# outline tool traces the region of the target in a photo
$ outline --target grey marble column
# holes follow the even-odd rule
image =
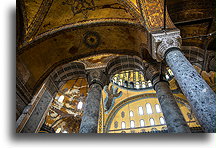
[[[106,79],[105,74],[100,70],[93,70],[89,72],[88,77],[89,88],[88,95],[86,99],[86,103],[83,114],[79,133],[97,133],[98,122],[100,106],[100,101],[102,97],[102,91],[104,84],[105,86]]]
[[[54,97],[57,91],[57,88],[51,78],[48,78],[45,82],[41,89],[39,91],[34,97],[32,100],[32,102],[24,109],[23,113],[17,121],[17,132],[22,133],[37,133],[40,129],[43,123],[47,112],[53,100],[53,95]]]
[[[45,114],[47,109],[52,101],[52,97],[50,93],[46,90],[43,94],[35,108],[30,117],[26,123],[24,127],[21,132],[22,133],[34,133],[38,132],[39,128],[40,130],[40,126],[41,126],[43,121],[44,115]]]
[[[179,30],[166,32],[156,33],[152,33],[152,57],[159,62],[165,59],[165,60],[172,71],[182,91],[189,101],[191,108],[194,113],[200,124],[204,129],[205,132],[216,132],[216,122],[215,124],[216,117],[215,112],[216,114],[216,106],[215,102],[216,96],[212,89],[208,85],[194,68],[191,64],[180,51],[181,45],[181,38]]]
[[[168,82],[164,80],[159,80],[154,86],[156,93],[162,109],[165,120],[167,125],[168,131],[170,133],[190,133],[190,129],[187,124],[183,116],[171,91],[169,87],[169,86]]]
[[[98,121],[100,105],[100,101],[102,96],[101,91],[102,93],[102,86],[96,83],[94,84],[92,84],[89,89],[88,95],[86,99],[86,103],[82,119],[79,133],[97,133]]]
[[[159,72],[157,66],[149,65],[148,66],[145,72],[145,78],[151,80],[153,84],[153,86],[156,92],[156,94],[160,103],[161,108],[167,125],[168,131],[170,133],[190,133],[190,129],[187,124],[178,106],[174,96],[173,95],[169,87],[169,83],[161,78],[160,79]]]
[[[172,71],[180,87],[184,94],[188,99],[192,108],[192,109],[196,116],[201,126],[204,128],[205,132],[215,132],[216,126],[215,119],[216,121],[216,105],[215,101],[216,97],[215,93],[213,91],[205,81],[185,57],[178,49],[179,48],[170,48],[167,52],[165,56],[165,59],[167,63]]]

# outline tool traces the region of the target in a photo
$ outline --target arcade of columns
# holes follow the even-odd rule
[[[176,79],[180,87],[184,94],[188,99],[190,103],[191,107],[197,118],[200,124],[203,128],[205,132],[215,132],[215,94],[205,81],[180,51],[181,39],[179,32],[169,32],[167,33],[153,34],[153,40],[160,43],[157,48],[155,48],[156,55],[160,58],[165,60],[167,64],[173,72]],[[190,130],[181,112],[169,87],[169,83],[160,76],[160,72],[158,66],[148,63],[144,63],[142,69],[146,79],[150,79],[151,80],[161,105],[168,129],[169,133],[186,133],[190,132]],[[99,69],[94,69],[89,71],[88,69],[87,76],[89,87],[88,95],[86,99],[86,105],[82,119],[80,129],[80,133],[96,133],[97,131],[99,113],[100,103],[101,100],[103,87],[109,82],[109,78],[107,74],[109,70]],[[38,117],[33,117],[28,119],[28,123],[23,127],[21,132],[35,132],[41,121],[42,116]],[[46,100],[53,94],[46,90],[42,94],[39,102],[44,106],[42,115],[46,112],[48,104],[51,102]],[[133,65],[129,67],[133,69]],[[33,115],[37,111],[33,111]],[[109,76],[113,74],[109,74]],[[34,119],[38,119],[37,121]]]
[[[208,85],[185,57],[180,51],[181,39],[179,32],[170,32],[168,33],[154,34],[156,42],[160,42],[159,46],[155,49],[156,53],[160,58],[164,59],[173,72],[176,79],[180,87],[184,94],[188,99],[193,110],[201,126],[204,128],[205,132],[215,132],[215,100],[216,96],[212,89]],[[173,132],[176,133],[181,132],[185,133],[190,132],[189,128],[181,113],[180,109],[178,107],[174,97],[169,88],[168,82],[160,78],[159,71],[157,67],[149,64],[145,64],[146,66],[144,72],[146,74],[146,78],[151,80],[152,82],[162,108],[169,132]],[[97,131],[98,118],[99,112],[99,108],[101,96],[101,92],[105,83],[105,79],[106,77],[103,71],[99,70],[95,70],[90,73],[88,78],[90,87],[87,99],[86,107],[84,113],[82,120],[80,129],[80,133],[89,133]]]

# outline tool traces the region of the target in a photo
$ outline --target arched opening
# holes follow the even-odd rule
[[[159,104],[156,104],[155,107],[157,113],[161,113],[161,109]]]
[[[153,118],[150,118],[149,121],[151,126],[154,126],[155,124],[155,122]]]
[[[146,107],[147,114],[152,114],[153,113],[152,108],[150,103],[148,103],[147,102]]]
[[[159,119],[161,124],[165,124],[165,121],[163,117],[160,117]]]
[[[131,128],[135,128],[135,123],[132,119],[130,122],[130,126]]]
[[[145,123],[143,119],[141,119],[140,122],[140,127],[144,127],[145,125]]]
[[[121,128],[124,129],[126,128],[126,124],[123,120],[121,123]]]

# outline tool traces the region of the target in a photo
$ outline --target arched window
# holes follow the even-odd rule
[[[161,113],[161,109],[159,104],[156,104],[155,107],[157,113]]]
[[[121,128],[124,129],[126,128],[126,124],[123,120],[121,123]]]
[[[153,118],[149,118],[151,119],[148,121],[150,121],[150,125],[155,125],[155,122]]]
[[[129,113],[130,117],[133,117],[134,115],[133,111],[130,111]]]
[[[152,84],[150,80],[148,82],[148,87],[152,87]]]
[[[133,128],[135,127],[135,123],[132,119],[130,122],[130,127]]]
[[[173,76],[173,72],[169,69],[168,70],[169,74],[172,76]]]
[[[139,89],[140,87],[140,86],[139,82],[136,82],[136,89]]]
[[[143,115],[144,113],[143,108],[141,107],[138,108],[139,115]]]
[[[165,121],[163,117],[159,117],[161,118],[159,119],[161,124],[165,124]]]
[[[146,106],[147,114],[152,114],[153,113],[152,108],[150,103],[147,103]]]
[[[143,119],[141,119],[140,122],[140,127],[144,127],[145,125],[145,123]]]
[[[81,110],[83,105],[84,104],[80,101],[77,106],[77,109]]]
[[[124,81],[124,87],[126,87],[127,89],[128,85],[128,81]]]
[[[61,128],[59,128],[54,132],[56,133],[60,133],[61,132]]]
[[[165,74],[166,79],[168,80],[169,78],[168,74]]]
[[[146,86],[145,82],[142,82],[142,88],[146,88]]]
[[[62,103],[64,99],[64,96],[62,94],[58,99],[58,101]]]
[[[131,85],[128,87],[133,88],[134,88],[134,83],[132,82],[128,83]]]
[[[122,86],[122,79],[120,79],[118,83],[119,86]]]

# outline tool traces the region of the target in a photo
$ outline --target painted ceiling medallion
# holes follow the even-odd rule
[[[89,48],[97,48],[100,42],[100,37],[98,33],[97,32],[89,31],[85,33],[84,36],[83,41],[85,45]]]

